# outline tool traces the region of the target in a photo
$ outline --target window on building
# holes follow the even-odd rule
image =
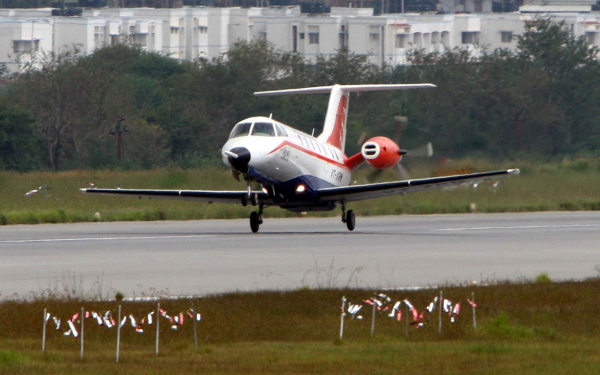
[[[380,33],[379,31],[379,27],[377,26],[371,26],[370,29],[369,37],[370,41],[371,41],[375,42],[379,40]]]
[[[478,13],[482,13],[483,11],[482,1],[475,1],[474,4],[474,12]]]
[[[476,32],[462,32],[462,44],[474,44],[479,42],[478,33]]]
[[[13,49],[15,53],[31,53],[39,51],[39,40],[14,40],[13,43]]]
[[[309,44],[319,44],[319,27],[317,26],[309,26],[308,28]]]
[[[302,32],[300,33],[299,34],[301,40],[305,39],[305,33]]]
[[[501,39],[502,43],[510,43],[512,40],[512,31],[502,31],[501,34]]]
[[[586,35],[586,41],[588,45],[595,45],[596,43],[596,37],[597,33],[593,32],[587,32]]]
[[[409,35],[405,34],[396,34],[395,43],[395,48],[408,48],[409,46]]]

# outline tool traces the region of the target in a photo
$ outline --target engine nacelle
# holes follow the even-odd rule
[[[361,149],[361,153],[365,160],[374,167],[380,169],[390,168],[395,165],[401,160],[403,153],[395,142],[388,138],[379,136],[370,139],[364,143]]]

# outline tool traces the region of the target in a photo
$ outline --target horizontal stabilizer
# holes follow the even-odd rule
[[[424,88],[433,88],[437,86],[429,83],[425,83],[421,84],[376,84],[354,85],[336,85],[345,93],[353,92],[374,91],[409,89]],[[313,87],[294,89],[290,89],[267,91],[255,92],[254,96],[267,96],[293,94],[307,94],[330,93],[334,86],[322,86],[318,87]]]

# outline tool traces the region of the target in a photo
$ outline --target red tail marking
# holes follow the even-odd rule
[[[339,149],[341,149],[343,143],[344,131],[346,120],[346,111],[348,102],[348,98],[347,94],[341,96],[340,101],[338,105],[334,127],[331,134],[327,140],[327,143]]]
[[[354,155],[345,159],[344,164],[350,171],[352,171],[358,167],[359,165],[363,163],[365,159],[364,158],[362,154],[363,153],[358,153]]]

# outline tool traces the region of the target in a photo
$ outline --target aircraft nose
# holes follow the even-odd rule
[[[240,172],[244,173],[248,173],[248,166],[251,159],[251,154],[249,150],[244,147],[235,147],[226,153],[228,161],[233,168]]]

